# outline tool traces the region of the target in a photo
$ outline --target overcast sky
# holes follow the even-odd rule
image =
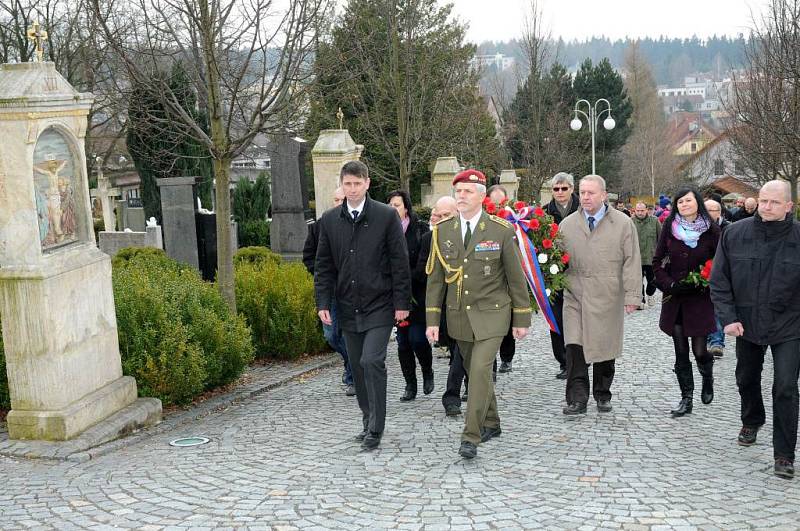
[[[690,37],[695,34],[702,38],[716,34],[734,35],[747,32],[752,20],[751,12],[759,13],[767,0],[538,0],[545,23],[554,38],[562,37],[566,40],[577,39],[581,40],[594,35],[605,35],[611,38],[638,37],[666,35],[673,37]],[[523,15],[530,0],[451,0],[454,5],[454,13],[461,19],[469,23],[468,40],[478,43],[487,40],[503,41],[521,35]]]

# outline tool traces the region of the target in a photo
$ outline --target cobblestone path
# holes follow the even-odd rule
[[[588,414],[575,420],[561,415],[564,383],[553,378],[557,369],[542,320],[537,317],[530,337],[518,345],[513,373],[498,376],[497,388],[503,435],[479,447],[478,459],[463,462],[457,455],[462,418],[446,418],[440,401],[448,360],[435,359],[436,392],[406,405],[398,401],[403,385],[394,347],[389,354],[390,383],[387,428],[380,450],[364,454],[351,438],[361,427],[355,399],[343,396],[338,366],[290,383],[173,430],[140,439],[129,446],[85,463],[0,458],[0,527],[4,529],[213,529],[236,528],[261,529],[440,529],[599,528],[618,529],[799,528],[800,480],[786,481],[772,475],[771,421],[762,429],[757,445],[743,449],[735,444],[739,426],[732,342],[716,368],[716,400],[707,407],[699,403],[699,384],[693,414],[674,421],[667,412],[679,397],[672,367],[671,341],[657,330],[657,307],[627,317],[626,355],[618,361],[612,413],[599,414],[591,402]],[[209,445],[173,449],[168,441],[187,434],[211,437]],[[772,363],[765,364],[764,395],[769,397]]]

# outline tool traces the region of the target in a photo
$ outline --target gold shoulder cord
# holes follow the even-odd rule
[[[453,269],[445,260],[441,253],[438,243],[438,225],[434,225],[432,232],[432,248],[426,264],[426,274],[430,275],[433,271],[435,260],[439,261],[445,271],[445,280],[447,284],[451,284],[456,283],[457,289],[457,301],[460,301],[460,297],[463,283],[463,265]]]

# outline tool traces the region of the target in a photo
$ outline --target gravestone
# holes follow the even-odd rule
[[[99,247],[101,251],[113,258],[121,249],[132,247],[141,248],[148,247],[152,248],[163,249],[163,244],[161,227],[156,224],[148,224],[143,232],[136,232],[128,230],[124,231],[99,231]]]
[[[93,232],[84,147],[87,117],[94,97],[77,92],[56,70],[53,63],[26,63],[0,65],[0,212],[0,309],[12,410],[6,416],[10,439],[71,440],[92,426],[92,444],[98,444],[160,419],[161,405],[157,399],[138,399],[135,379],[122,375],[109,257],[96,248]]]
[[[122,196],[119,188],[111,187],[109,179],[103,175],[102,171],[98,170],[97,188],[90,191],[91,197],[96,197],[100,202],[105,231],[114,231],[116,227],[116,220],[114,212],[114,198]]]
[[[509,169],[505,170],[502,170],[499,179],[499,184],[507,190],[509,199],[514,201],[518,199],[519,179],[514,169]]]
[[[318,139],[311,151],[314,171],[314,184],[316,217],[319,218],[325,211],[333,206],[333,198],[334,192],[339,185],[339,176],[342,166],[347,162],[360,159],[365,146],[355,144],[348,131],[342,128],[321,131]]]
[[[272,185],[272,218],[270,226],[270,248],[287,260],[301,260],[303,248],[308,229],[305,221],[304,208],[302,201],[301,178],[298,162],[301,146],[306,142],[285,133],[273,136],[270,146]]]
[[[201,177],[173,177],[156,179],[160,190],[164,244],[165,251],[171,258],[190,265],[195,268],[199,268],[198,247],[195,213],[197,203],[196,184],[200,182]]]
[[[424,206],[433,207],[438,199],[443,196],[452,196],[452,181],[456,174],[461,171],[461,167],[456,157],[441,157],[436,160],[431,177],[431,183],[429,187],[423,185],[422,194],[422,202]]]

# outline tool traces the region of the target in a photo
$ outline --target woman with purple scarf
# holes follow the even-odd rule
[[[708,287],[690,284],[685,280],[690,273],[699,272],[707,261],[713,259],[720,235],[720,227],[711,220],[697,188],[686,186],[677,191],[672,202],[673,208],[666,220],[653,259],[653,267],[657,285],[664,294],[659,326],[662,331],[673,338],[675,353],[675,364],[674,368],[681,392],[681,402],[671,411],[672,417],[679,417],[692,412],[694,385],[693,372],[689,354],[689,341],[702,380],[701,402],[708,405],[713,399],[713,355],[708,352],[706,346],[707,335],[717,329]]]

